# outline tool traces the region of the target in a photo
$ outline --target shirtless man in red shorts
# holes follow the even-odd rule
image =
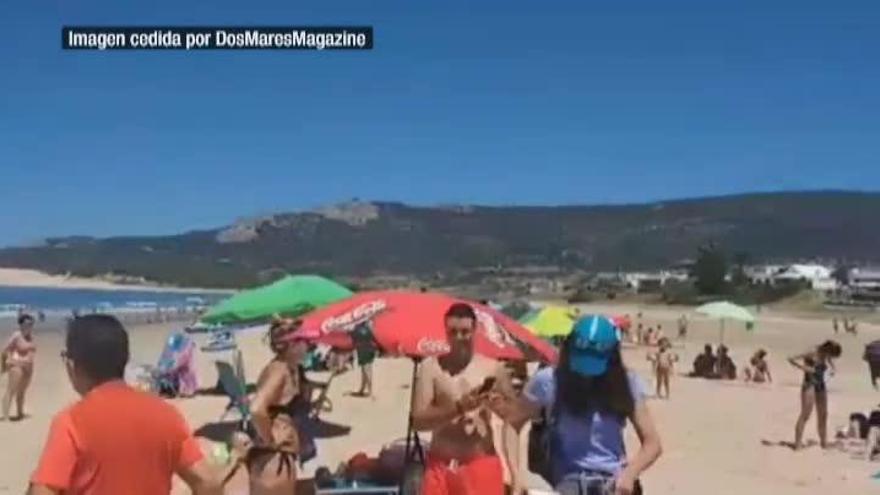
[[[473,340],[477,325],[477,318],[473,308],[466,304],[460,303],[451,306],[444,318],[450,350],[448,354],[435,358],[426,359],[420,366],[416,382],[413,421],[417,431],[432,431],[432,441],[427,456],[422,495],[502,495],[504,491],[504,469],[496,448],[491,422],[492,414],[488,408],[488,392],[493,391],[512,395],[513,391],[508,374],[500,362],[475,354]],[[506,424],[503,428],[505,454],[511,473],[511,483],[518,486],[518,462],[511,466],[512,449],[517,449],[519,444],[515,431]]]

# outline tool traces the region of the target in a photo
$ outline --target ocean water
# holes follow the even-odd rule
[[[0,286],[0,317],[16,314],[18,306],[24,306],[31,312],[41,311],[48,314],[64,313],[69,314],[73,311],[84,313],[95,312],[154,311],[158,308],[163,309],[188,308],[210,306],[228,296],[228,294],[191,292],[167,292],[144,290],[109,290],[41,288]]]

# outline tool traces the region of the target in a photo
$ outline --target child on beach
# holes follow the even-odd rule
[[[772,377],[770,373],[769,366],[766,361],[767,352],[763,349],[759,349],[753,356],[750,361],[750,366],[745,368],[745,380],[748,382],[763,383],[765,382],[772,383]]]
[[[671,342],[665,337],[659,340],[659,349],[653,353],[649,353],[647,358],[653,365],[656,383],[656,394],[658,398],[670,399],[670,378],[674,370],[674,365],[678,360],[678,356],[671,351]],[[662,393],[665,388],[665,395]]]

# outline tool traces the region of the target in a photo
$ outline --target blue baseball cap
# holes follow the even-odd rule
[[[604,374],[608,367],[608,362],[621,341],[619,329],[610,319],[603,316],[590,315],[578,320],[573,327],[569,351],[569,368],[576,373],[587,376],[596,376]]]

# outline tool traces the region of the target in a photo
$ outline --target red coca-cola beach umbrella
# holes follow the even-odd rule
[[[473,307],[477,315],[477,329],[475,337],[475,351],[490,358],[515,360],[532,359],[553,363],[557,356],[554,347],[535,336],[519,323],[490,307],[436,293],[420,293],[405,291],[377,291],[359,293],[350,298],[329,305],[304,316],[301,328],[295,335],[331,345],[338,348],[353,348],[351,332],[360,325],[368,325],[378,346],[390,354],[413,357],[424,357],[441,355],[449,351],[444,324],[444,315],[451,305],[457,302],[466,302]]]

